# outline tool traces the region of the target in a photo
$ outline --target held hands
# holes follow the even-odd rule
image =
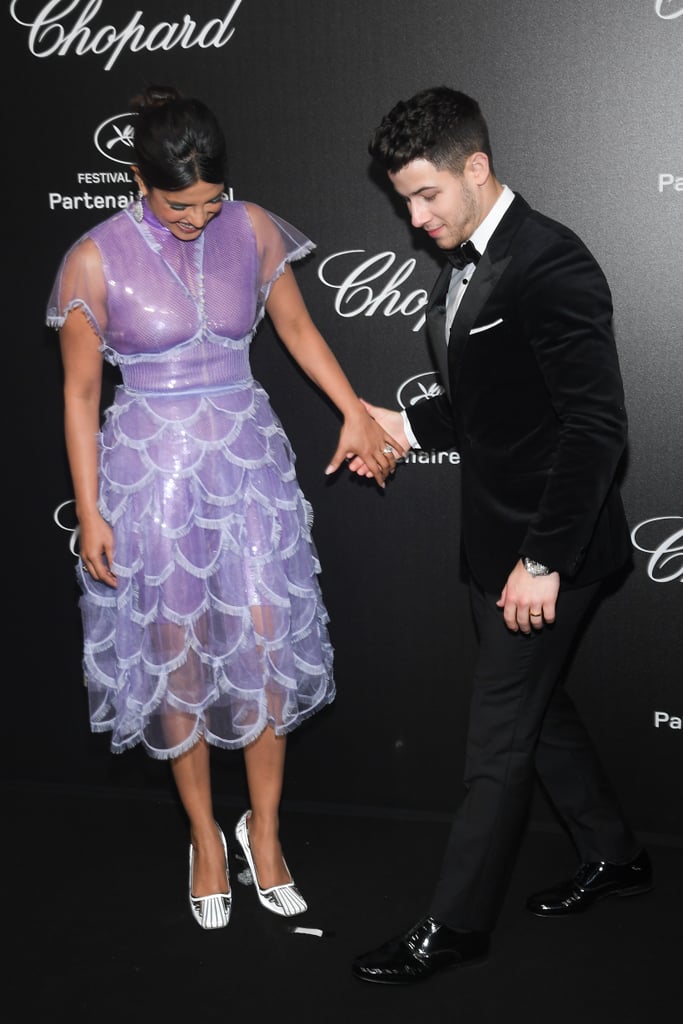
[[[519,560],[510,575],[498,601],[497,606],[503,609],[503,615],[506,626],[513,632],[521,631],[526,634],[530,634],[532,630],[540,630],[544,623],[551,624],[555,619],[556,602],[560,587],[560,573],[554,572],[544,576],[531,576],[525,568],[523,562]]]
[[[387,476],[395,471],[397,459],[401,458],[409,448],[403,429],[401,413],[375,408],[359,398],[357,411],[345,417],[336,451],[325,471],[327,476],[335,472],[347,460],[349,470],[359,476],[374,478],[380,487],[384,489]]]
[[[114,547],[112,529],[98,513],[91,520],[80,522],[80,556],[84,571],[88,573],[92,579],[104,583],[114,589],[117,585],[117,578],[110,568],[113,563]]]

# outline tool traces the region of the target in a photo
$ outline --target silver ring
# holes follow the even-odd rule
[[[387,444],[383,449],[383,454],[393,454],[394,450],[392,446]]]

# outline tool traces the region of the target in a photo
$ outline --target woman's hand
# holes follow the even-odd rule
[[[110,568],[113,563],[114,553],[113,531],[107,522],[97,513],[86,521],[80,523],[79,532],[79,544],[81,561],[84,569],[92,579],[97,580],[113,588],[117,587],[117,578]]]
[[[404,456],[409,447],[403,428],[401,413],[373,406],[359,398],[358,412],[346,417],[340,435],[338,447],[326,470],[327,475],[335,472],[346,461],[351,472],[363,477],[374,478],[380,487],[384,488],[387,477],[395,471],[397,460]]]

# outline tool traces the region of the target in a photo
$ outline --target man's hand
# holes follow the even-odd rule
[[[505,625],[513,632],[521,631],[528,634],[543,627],[544,623],[549,624],[555,621],[556,603],[560,587],[560,573],[554,572],[544,576],[530,576],[520,559],[511,573],[496,605],[502,608]]]

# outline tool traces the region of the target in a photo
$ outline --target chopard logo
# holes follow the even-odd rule
[[[428,302],[427,290],[419,289],[403,293],[398,289],[412,274],[417,263],[414,258],[409,259],[395,269],[389,277],[380,280],[394,265],[397,259],[396,253],[390,251],[382,252],[356,263],[347,271],[348,261],[343,258],[365,253],[364,249],[352,249],[334,253],[324,259],[318,268],[318,277],[322,283],[336,291],[334,307],[339,316],[347,318],[363,315],[369,318],[380,311],[386,318],[398,313],[404,316],[412,316],[420,312]],[[424,326],[425,318],[424,313],[414,324],[412,331],[417,332]],[[343,269],[338,270],[340,263]]]
[[[53,519],[57,526],[69,534],[69,551],[78,559],[78,550],[79,526],[75,514],[75,499],[70,499],[63,502],[57,506],[53,513]]]
[[[661,18],[665,20],[671,20],[683,15],[683,7],[680,3],[680,0],[655,0],[654,6],[656,14]]]
[[[235,0],[223,18],[210,18],[201,26],[188,14],[184,14],[181,21],[160,21],[148,27],[142,23],[143,12],[138,10],[122,29],[108,23],[98,27],[91,24],[102,7],[105,0],[50,0],[33,16],[19,14],[19,9],[27,6],[24,0],[11,0],[10,15],[16,23],[29,29],[28,50],[39,59],[55,56],[61,57],[74,52],[78,57],[91,53],[97,55],[109,54],[104,70],[110,70],[122,52],[170,50],[180,46],[184,50],[196,47],[203,49],[224,47],[236,30],[232,23],[243,0]]]
[[[634,527],[631,533],[631,540],[636,549],[650,555],[647,571],[649,578],[658,583],[683,582],[683,516],[649,518]]]

